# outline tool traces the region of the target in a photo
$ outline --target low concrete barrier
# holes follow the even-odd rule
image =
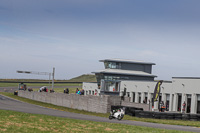
[[[49,103],[56,105],[67,107],[75,109],[83,110],[92,112],[101,113],[106,113],[110,112],[111,108],[111,105],[120,105],[121,98],[118,96],[113,96],[103,95],[99,96],[87,95],[69,94],[59,93],[55,93],[37,92],[19,91],[18,92],[18,96],[34,100],[42,102]]]

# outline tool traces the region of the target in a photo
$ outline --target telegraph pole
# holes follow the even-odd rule
[[[52,90],[54,90],[54,78],[55,72],[55,68],[53,67],[52,80]]]

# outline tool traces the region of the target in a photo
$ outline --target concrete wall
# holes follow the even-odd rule
[[[83,110],[92,112],[101,113],[106,113],[110,112],[111,108],[111,105],[120,105],[120,99],[122,99],[118,96],[112,96],[104,95],[98,96],[86,95],[88,96],[73,94],[54,93],[38,92],[33,92],[23,91],[19,91],[18,94],[18,96],[27,98],[38,101],[42,102],[49,103],[56,105],[67,107],[75,109]]]

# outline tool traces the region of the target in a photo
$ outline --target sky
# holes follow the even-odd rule
[[[104,69],[104,64],[98,60],[118,58],[143,61],[156,63],[153,67],[152,74],[157,75],[157,79],[168,80],[172,80],[172,77],[200,77],[200,63],[199,59],[200,55],[200,13],[200,0],[169,0],[165,1],[159,0],[71,0],[42,0],[38,1],[34,0],[0,0],[0,78],[14,78],[49,79],[47,75],[22,74],[16,73],[17,70],[43,72],[52,72],[55,66],[55,79],[69,79],[84,74],[89,74],[94,71]]]

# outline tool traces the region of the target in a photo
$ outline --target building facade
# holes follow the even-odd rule
[[[100,60],[100,62],[103,62],[106,69],[93,72],[96,76],[99,89],[102,94],[117,95],[119,95],[120,91],[119,87],[120,83],[120,81],[125,80],[147,81],[154,81],[155,75],[152,75],[152,65],[155,65],[155,63],[146,62],[131,60],[113,59],[107,59],[103,60]]]
[[[181,112],[196,114],[200,114],[200,78],[194,77],[174,77],[173,76],[172,81],[163,81],[162,85],[161,86],[160,94],[158,100],[160,103],[162,100],[166,108],[166,111]],[[101,82],[101,86],[99,89],[99,83],[83,83],[83,88],[86,92],[85,95],[105,95],[103,94],[113,95],[113,94],[122,96],[122,95],[125,91],[126,93],[125,97],[128,97],[130,103],[131,102],[132,102],[144,104],[148,104],[152,107],[154,106],[153,97],[154,90],[157,83],[157,81],[151,80],[145,80],[145,78],[142,80],[109,80],[102,79]],[[148,70],[149,74],[152,72]],[[183,103],[185,103],[185,106],[183,106]],[[122,65],[121,63],[121,67],[122,69]],[[135,70],[137,69],[132,69]]]

